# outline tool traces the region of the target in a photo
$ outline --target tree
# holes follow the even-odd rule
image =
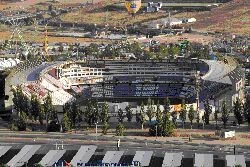
[[[103,134],[107,134],[108,129],[109,127],[108,122],[109,118],[108,113],[108,104],[105,102],[104,101],[102,108],[101,119],[103,124],[102,131]]]
[[[149,119],[149,120],[151,124],[152,119],[154,116],[154,112],[152,106],[152,101],[149,97],[148,99],[147,106],[147,115]]]
[[[71,123],[69,115],[69,111],[66,111],[65,113],[64,111],[62,123],[63,129],[63,131],[67,131],[71,130]]]
[[[163,115],[160,109],[160,104],[158,99],[156,111],[156,120],[157,122],[158,134],[156,134],[162,136],[163,122],[163,117],[162,119]]]
[[[109,127],[108,123],[106,122],[104,122],[102,128],[102,134],[106,135],[108,131]]]
[[[36,121],[37,119],[37,118],[39,115],[41,111],[41,106],[42,106],[40,102],[35,94],[32,94],[31,97],[30,105],[31,107],[31,115]]]
[[[27,122],[27,116],[25,112],[19,112],[18,115],[17,126],[19,131],[25,131],[26,130]]]
[[[188,117],[190,121],[191,126],[191,130],[192,129],[194,117],[194,112],[195,112],[192,104],[191,106],[188,113]]]
[[[156,118],[157,122],[162,122],[162,113],[160,109],[160,105],[158,100],[156,110]]]
[[[160,45],[158,51],[156,55],[157,59],[164,59],[164,58],[169,56],[168,52],[169,54],[168,48],[164,45]]]
[[[93,107],[92,109],[92,104],[90,100],[87,100],[87,104],[86,109],[84,113],[84,118],[87,123],[88,123],[89,127],[91,127],[92,123],[92,111]]]
[[[226,127],[226,124],[229,118],[228,106],[227,105],[225,101],[223,101],[221,110],[222,114],[222,117],[221,118],[223,122],[224,127]]]
[[[64,48],[61,44],[58,49],[59,52],[63,52]]]
[[[196,118],[196,122],[198,126],[199,129],[200,126],[200,116],[199,111],[197,111]]]
[[[92,108],[93,112],[92,110],[92,121],[93,123],[97,123],[100,118],[100,116],[98,102],[96,99],[93,103],[92,101],[93,110]]]
[[[124,134],[124,130],[125,130],[124,126],[122,122],[119,122],[116,128],[116,135],[119,136],[123,136]]]
[[[179,55],[180,50],[178,49],[180,48],[174,45],[171,45],[170,49],[169,50],[170,53],[169,54],[173,56],[177,55],[178,53]]]
[[[105,101],[102,106],[101,120],[103,123],[106,122],[108,122],[109,118],[108,113],[109,112],[108,105]]]
[[[170,136],[173,132],[173,127],[170,120],[170,113],[169,112],[165,112],[164,115],[163,127],[163,131],[162,132],[163,136]]]
[[[126,112],[126,116],[128,120],[128,122],[131,122],[133,115],[132,114],[131,105],[129,105],[125,108]]]
[[[76,126],[76,122],[80,123],[82,120],[82,112],[79,105],[77,105],[76,101],[73,101],[71,104],[71,108],[70,112],[71,110],[70,118],[72,121],[72,126],[74,127]]]
[[[214,118],[216,122],[216,130],[218,127],[218,116],[219,110],[215,110],[214,114]]]
[[[122,123],[124,118],[123,114],[123,110],[120,108],[118,111],[118,122]]]
[[[243,123],[243,115],[244,117],[243,105],[241,101],[240,101],[238,97],[234,103],[233,108],[234,115],[238,122],[239,126]]]
[[[250,95],[247,95],[246,100],[244,107],[244,116],[245,120],[249,123],[247,124],[250,125]]]
[[[57,122],[58,121],[57,112],[54,107],[52,103],[52,99],[50,94],[49,92],[45,98],[43,106],[45,115],[46,117],[46,126],[48,129],[48,124],[51,120],[51,122],[53,121]]]
[[[68,118],[69,116],[71,127],[75,127],[76,122],[77,118],[77,111],[78,113],[77,108],[77,104],[74,102],[70,102],[69,105]],[[74,112],[73,110],[74,108]]]
[[[140,114],[138,110],[136,110],[136,122],[139,123],[140,121]]]
[[[177,113],[178,112],[175,111],[171,112],[173,126],[176,126],[177,114]]]
[[[56,48],[54,46],[52,49],[52,52],[56,52]]]
[[[184,127],[186,119],[186,115],[187,113],[185,101],[183,99],[181,106],[182,110],[181,108],[180,114],[180,117],[182,121],[183,128],[184,130]]]
[[[30,108],[29,105],[29,101],[28,99],[23,93],[21,86],[17,86],[16,89],[12,89],[13,94],[14,96],[13,100],[14,108],[17,113],[21,112],[25,112],[27,116],[29,113]]]
[[[211,107],[210,107],[208,99],[206,99],[206,101],[204,105],[205,115],[204,113],[205,124],[208,125],[209,123],[209,117],[212,111]]]
[[[146,121],[144,108],[144,104],[142,101],[140,109],[140,117],[139,115],[141,127],[143,130],[143,127]]]
[[[167,97],[164,102],[165,106],[164,104],[164,112],[170,112],[170,101],[168,97]]]

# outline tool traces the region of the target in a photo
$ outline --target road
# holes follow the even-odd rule
[[[70,150],[76,150],[82,145],[98,145],[98,147],[104,150],[111,150],[116,149],[116,143],[118,139],[121,139],[121,149],[122,149],[129,153],[138,150],[151,150],[155,151],[155,156],[163,156],[166,151],[175,152],[183,152],[185,158],[192,158],[195,153],[205,153],[214,154],[215,157],[219,159],[224,159],[226,154],[233,154],[233,146],[212,145],[202,144],[198,144],[183,142],[167,142],[137,139],[136,138],[132,139],[127,137],[120,137],[109,135],[103,136],[99,133],[97,137],[96,137],[95,133],[81,133],[77,134],[61,133],[49,133],[37,132],[35,133],[31,132],[27,132],[23,133],[17,132],[17,133],[9,131],[0,131],[0,145],[9,145],[9,144],[17,146],[27,144],[42,144],[44,147],[50,149],[54,147],[56,143],[61,143],[62,141],[65,145],[65,149]],[[246,159],[250,162],[250,151],[249,146],[236,146],[236,154],[241,154],[245,155]],[[46,148],[45,152],[48,151]]]

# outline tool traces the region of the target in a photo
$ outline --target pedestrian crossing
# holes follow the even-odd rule
[[[188,166],[187,161],[185,163],[185,158],[183,152],[179,152],[165,151],[163,157],[157,157],[156,154],[157,150],[155,151],[149,150],[144,151],[138,150],[131,154],[130,151],[129,156],[125,150],[109,151],[110,150],[99,152],[98,147],[94,145],[83,145],[76,151],[61,149],[56,150],[50,149],[46,150],[45,154],[38,150],[44,150],[43,145],[24,145],[20,150],[15,152],[15,155],[12,154],[13,157],[6,163],[6,166],[11,167],[31,167],[37,164],[44,167],[64,167],[68,166],[72,167],[89,166],[95,167],[102,166],[118,166],[122,167],[129,166],[134,167],[136,166],[169,167]],[[215,163],[215,157],[213,154],[209,154],[195,153],[191,162],[189,166],[200,167],[217,167]],[[233,167],[237,165],[241,165],[241,167],[246,167],[246,161],[244,155],[225,155],[225,161],[224,166],[229,167]],[[10,152],[12,151],[12,146],[0,146],[0,159]],[[1,165],[4,162],[0,162]],[[66,159],[66,154],[68,155]]]

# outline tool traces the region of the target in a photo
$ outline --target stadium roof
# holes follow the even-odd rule
[[[224,64],[224,63],[219,61],[213,60],[202,60],[209,65],[209,70],[207,74],[202,77],[202,79],[210,81],[223,83],[228,84],[232,84],[232,83],[231,79],[230,79],[228,74],[233,71],[236,67]]]

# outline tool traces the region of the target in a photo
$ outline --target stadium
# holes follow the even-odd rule
[[[149,98],[160,101],[161,105],[167,96],[170,100],[172,105],[179,105],[184,99],[187,104],[199,105],[201,110],[204,102],[207,98],[216,109],[220,109],[221,103],[226,101],[230,109],[238,96],[242,100],[244,96],[244,71],[240,68],[226,62],[212,60],[184,59],[177,59],[173,60],[88,60],[73,62],[52,62],[54,63],[31,62],[17,66],[14,72],[7,77],[5,91],[7,96],[12,97],[9,85],[16,86],[21,85],[25,94],[30,97],[33,94],[37,94],[42,99],[50,92],[54,106],[61,106],[68,102],[76,99],[79,104],[83,104],[86,99],[98,99],[99,102],[106,101],[113,103],[119,103],[126,102],[140,105],[141,101],[145,101]],[[5,108],[11,109],[12,104],[11,97],[5,101]]]

